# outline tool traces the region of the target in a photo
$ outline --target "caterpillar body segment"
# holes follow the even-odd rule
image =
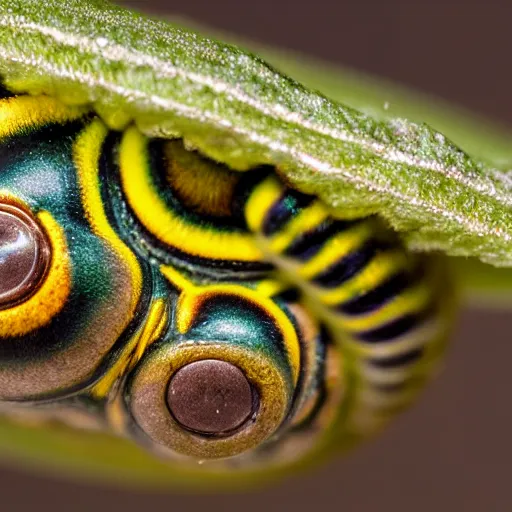
[[[411,401],[429,378],[445,345],[451,301],[442,294],[444,274],[433,258],[408,252],[397,237],[376,218],[348,219],[334,217],[321,201],[284,184],[269,165],[238,173],[187,148],[182,141],[145,138],[133,125],[120,132],[110,131],[100,118],[85,109],[66,107],[52,98],[9,95],[0,100],[0,114],[5,122],[0,128],[0,247],[8,265],[0,264],[0,410],[14,417],[48,418],[123,436],[179,466],[206,460],[205,470],[266,468],[294,462],[335,436],[341,446],[372,433]]]
[[[307,294],[311,308],[320,310],[326,322],[337,335],[344,350],[353,360],[357,381],[356,398],[351,416],[354,422],[353,428],[362,432],[376,428],[411,402],[435,369],[445,346],[451,311],[452,296],[443,291],[448,281],[442,266],[434,258],[408,252],[397,236],[374,217],[342,219],[333,216],[319,199],[286,186],[274,172],[255,180],[248,177],[244,203],[241,208],[249,229],[255,234],[260,248],[274,264],[288,274]]]
[[[327,408],[332,412],[342,393],[342,375],[331,368],[329,382],[325,381],[324,366],[338,359],[336,348],[315,317],[310,315],[293,293],[271,291],[282,289],[282,285],[268,281],[258,283],[216,284],[197,284],[172,268],[162,268],[162,272],[170,284],[180,291],[180,297],[174,304],[170,313],[172,320],[167,334],[153,344],[127,373],[125,385],[109,402],[107,415],[120,433],[135,439],[155,452],[171,458],[182,460],[183,454],[192,459],[211,460],[237,456],[232,462],[208,463],[210,467],[252,466],[258,462],[281,464],[279,457],[281,442],[293,447],[297,458],[312,445],[302,446],[296,444],[297,432],[312,432],[318,436],[317,412]],[[224,374],[233,372],[234,368],[239,369],[249,384],[250,393],[237,397],[238,411],[231,411],[228,398],[234,394],[231,380]],[[198,391],[196,386],[206,374],[210,392],[197,398],[197,408],[193,398]],[[182,378],[188,388],[173,396],[173,386]],[[330,389],[335,380],[336,390]],[[209,380],[215,374],[215,383]]]

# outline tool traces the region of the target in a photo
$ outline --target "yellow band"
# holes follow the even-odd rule
[[[240,233],[221,232],[187,222],[182,218],[174,213],[154,189],[148,167],[147,148],[147,140],[135,127],[131,127],[125,132],[120,149],[120,167],[122,186],[127,198],[128,202],[140,221],[154,236],[167,245],[194,256],[214,259],[256,262],[263,260],[261,252],[254,243],[252,235]]]
[[[48,212],[42,210],[37,217],[45,230],[51,245],[52,253],[50,267],[45,279],[37,292],[25,302],[5,310],[0,310],[0,338],[6,338],[25,335],[46,325],[62,310],[70,293],[71,287],[71,276],[69,255],[64,231]]]
[[[0,102],[0,140],[20,133],[26,130],[34,130],[34,128],[43,126],[49,123],[65,123],[82,117],[87,111],[85,108],[69,107],[64,105],[56,99],[46,96],[20,96],[18,97],[5,99]]]
[[[113,229],[108,221],[104,208],[101,196],[98,164],[101,152],[102,145],[108,133],[108,128],[97,118],[79,135],[74,147],[74,160],[77,168],[82,198],[82,202],[87,219],[94,233],[107,242],[108,246],[118,255],[119,259],[128,269],[132,279],[131,308],[130,317],[134,312],[140,298],[142,286],[142,271],[135,255],[124,243]]]

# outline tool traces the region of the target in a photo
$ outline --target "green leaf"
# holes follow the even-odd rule
[[[412,90],[391,81],[348,68],[344,68],[298,52],[270,47],[198,24],[191,20],[172,18],[172,22],[218,39],[247,48],[267,61],[281,71],[308,87],[316,90],[333,100],[337,101],[378,119],[386,119],[403,117],[418,123],[426,123],[436,128],[462,148],[473,156],[498,167],[512,167],[511,130],[474,113],[427,94]]]
[[[353,70],[340,68],[304,55],[268,47],[249,41],[239,41],[230,34],[221,34],[224,40],[233,40],[257,52],[282,71],[291,75],[305,84],[320,91],[327,96],[379,119],[402,116],[417,122],[426,122],[435,127],[465,150],[491,166],[512,169],[512,131],[506,127],[434,97],[410,90],[400,85]],[[512,308],[512,268],[497,267],[482,263],[475,258],[454,257],[449,260],[451,272],[459,286],[462,298],[471,306],[481,308],[508,309]],[[220,36],[207,27],[201,27],[201,31]],[[199,29],[192,21],[180,21],[186,25]]]
[[[195,470],[188,465],[168,464],[166,460],[157,457],[127,440],[111,435],[68,428],[58,424],[36,425],[26,425],[0,418],[0,452],[2,460],[36,471],[54,472],[57,477],[91,482],[97,484],[116,484],[123,487],[132,486],[154,488],[164,488],[175,487],[181,491],[190,490],[240,491],[266,483],[269,484],[286,475],[283,469],[269,468],[251,472],[243,471],[230,472],[229,479],[224,472],[202,472],[200,466]],[[309,458],[294,467],[295,472],[309,463],[318,464],[318,460],[313,461]]]
[[[404,120],[373,117],[337,103],[278,72],[258,58],[236,48],[159,21],[153,21],[101,1],[70,0],[64,3],[57,0],[5,0],[0,7],[0,71],[9,86],[19,91],[51,94],[69,103],[92,105],[113,128],[121,128],[133,119],[146,134],[182,138],[209,156],[240,170],[262,163],[271,163],[303,190],[317,194],[343,215],[380,214],[397,230],[402,232],[411,249],[439,250],[451,255],[472,256],[497,265],[510,265],[512,261],[512,199],[508,174],[493,167],[497,159],[474,159],[442,134],[425,125]]]

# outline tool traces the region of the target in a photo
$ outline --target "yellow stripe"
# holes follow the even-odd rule
[[[140,331],[131,339],[123,352],[109,370],[105,374],[90,390],[90,395],[96,399],[100,399],[108,396],[118,378],[122,375],[129,364],[131,359],[133,350],[140,338]]]
[[[270,250],[276,253],[281,253],[299,236],[305,232],[314,228],[326,219],[329,215],[324,205],[320,201],[316,201],[303,210],[286,225],[281,231],[271,238],[269,246]]]
[[[326,242],[321,250],[310,260],[299,269],[299,274],[302,278],[311,279],[328,268],[339,260],[358,248],[368,240],[375,231],[375,226],[373,222],[369,221],[356,225],[351,229],[339,233],[332,237]]]
[[[128,367],[134,365],[142,356],[147,347],[153,342],[159,338],[165,325],[167,318],[167,314],[163,299],[157,299],[151,306],[145,323],[132,338],[128,344],[120,357],[100,381],[91,388],[90,394],[94,397],[99,399],[108,396],[118,378],[123,375]]]
[[[222,233],[189,223],[174,213],[165,203],[154,188],[148,167],[147,150],[147,140],[134,126],[126,131],[121,143],[120,154],[120,167],[122,184],[128,201],[138,218],[147,229],[162,242],[194,256],[225,260],[250,261],[261,261],[263,257],[261,252],[254,243],[253,237],[249,234],[231,233]]]
[[[281,183],[272,175],[254,188],[245,206],[245,214],[247,225],[251,231],[257,233],[261,231],[264,220],[269,210],[280,198],[284,189]]]
[[[101,198],[98,166],[102,145],[108,133],[108,129],[100,120],[96,119],[79,135],[74,147],[74,160],[77,168],[84,210],[88,221],[95,234],[106,241],[108,245],[118,256],[128,269],[132,279],[132,291],[130,316],[133,314],[140,298],[142,286],[142,274],[140,266],[135,255],[123,242],[112,228],[108,221]]]
[[[417,313],[423,310],[428,306],[432,299],[432,290],[425,282],[422,285],[413,287],[399,295],[379,309],[366,315],[353,317],[344,315],[339,317],[339,324],[349,331],[361,331],[376,328],[385,324],[403,315],[413,313]]]
[[[183,291],[192,291],[190,290],[196,286],[173,267],[164,265],[160,265],[160,270],[164,276],[168,279],[171,284],[175,286],[178,290]]]
[[[138,362],[147,348],[150,344],[159,339],[167,323],[168,317],[165,301],[162,299],[156,299],[151,307],[137,346],[132,363]]]
[[[214,296],[218,294],[227,294],[239,296],[254,303],[263,308],[267,312],[281,332],[290,364],[292,369],[292,373],[295,385],[297,382],[300,370],[300,345],[296,331],[292,323],[283,311],[271,299],[264,297],[253,290],[248,289],[241,286],[227,284],[225,285],[215,285],[203,287],[181,295],[178,303],[176,323],[178,330],[181,334],[185,334],[189,329],[195,317],[198,306],[201,302],[210,296]]]
[[[285,283],[271,279],[263,281],[253,290],[236,285],[224,285],[196,286],[173,267],[161,265],[160,269],[164,276],[177,288],[182,292],[178,303],[176,324],[179,332],[184,335],[189,329],[196,315],[198,303],[206,296],[221,293],[241,296],[261,306],[272,316],[282,332],[289,359],[293,368],[295,383],[298,379],[300,360],[300,346],[295,329],[285,314],[269,297],[287,288]]]
[[[2,139],[38,128],[48,123],[64,123],[78,119],[84,115],[87,111],[86,109],[66,106],[57,100],[47,96],[20,96],[18,97],[5,99],[0,101],[0,139]]]
[[[51,244],[52,256],[49,270],[45,279],[35,294],[26,301],[9,309],[0,310],[0,338],[6,338],[25,335],[48,324],[63,308],[69,296],[71,289],[71,268],[67,245],[64,231],[48,212],[44,211],[39,213],[38,218],[44,229]],[[0,197],[6,196],[0,193]],[[15,204],[18,202],[10,200]]]
[[[327,291],[324,289],[314,286],[322,303],[328,306],[335,306],[364,293],[370,291],[382,283],[393,274],[402,269],[406,268],[408,261],[407,257],[403,251],[399,250],[382,253],[374,258],[363,270],[341,285],[337,288]]]
[[[255,291],[266,297],[271,297],[276,295],[286,290],[290,285],[283,281],[276,280],[272,279],[268,279],[260,282],[256,287]]]

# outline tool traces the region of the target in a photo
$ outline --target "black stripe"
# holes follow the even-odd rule
[[[161,263],[172,265],[184,270],[193,272],[202,277],[213,278],[223,281],[230,280],[243,280],[260,278],[274,268],[271,264],[265,261],[253,262],[230,260],[218,260],[191,254],[180,250],[175,247],[163,243],[158,238],[148,231],[138,218],[126,199],[121,184],[120,172],[118,159],[119,143],[122,133],[117,133],[118,140],[112,151],[108,166],[108,181],[110,200],[116,203],[116,216],[120,232],[125,233],[128,245],[146,258],[155,258]],[[156,139],[151,142],[156,145],[148,150],[153,165],[158,165],[158,153],[158,145],[163,140]],[[153,178],[158,182],[158,186],[164,186],[162,170],[153,174]],[[247,171],[251,180],[265,175],[263,167],[260,172]],[[239,231],[244,232],[243,226]],[[238,218],[236,222],[242,224]]]
[[[263,166],[242,172],[241,174],[241,178],[235,186],[233,197],[233,203],[232,207],[233,215],[245,223],[245,207],[255,188],[269,176],[275,172],[274,168],[269,166]]]
[[[349,315],[360,315],[369,313],[376,310],[384,305],[404,291],[407,287],[411,285],[412,281],[415,277],[410,273],[404,271],[392,276],[381,284],[368,292],[362,295],[353,298],[337,306],[336,310]]]
[[[298,215],[303,210],[312,203],[315,198],[314,196],[304,194],[298,191],[291,189],[286,189],[278,201],[274,203],[267,213],[264,220],[262,228],[262,233],[266,236],[270,236],[276,233],[292,219]]]
[[[16,95],[7,89],[0,79],[0,99],[3,99],[15,97]]]
[[[301,296],[300,291],[296,288],[289,288],[273,296],[273,299],[281,300],[288,303],[295,303],[299,301]]]
[[[313,364],[316,366],[315,375],[306,392],[308,396],[303,398],[306,402],[315,392],[319,391],[318,395],[312,408],[305,418],[298,424],[292,428],[292,432],[306,431],[316,419],[324,406],[329,394],[326,385],[326,362],[328,351],[328,347],[334,343],[331,334],[325,325],[321,325],[316,347],[316,360]],[[302,390],[296,390],[294,401],[294,405],[290,411],[289,418],[293,418],[298,411],[297,406],[299,405],[297,399]]]
[[[301,261],[307,261],[317,254],[325,243],[330,238],[362,221],[360,220],[344,221],[340,220],[336,220],[329,218],[318,225],[314,228],[304,233],[294,240],[284,252],[284,255],[295,258]]]
[[[363,342],[372,343],[387,342],[392,341],[408,332],[419,324],[423,319],[425,315],[425,311],[420,313],[407,314],[379,327],[359,333],[356,337]]]
[[[417,361],[423,356],[424,352],[424,347],[420,347],[391,357],[384,358],[374,359],[369,360],[368,362],[371,366],[384,369],[389,369],[407,365]]]
[[[360,247],[354,251],[344,256],[325,270],[312,279],[314,283],[328,289],[336,288],[364,269],[367,265],[375,256],[380,251],[389,248],[389,243],[374,238],[370,238]]]

